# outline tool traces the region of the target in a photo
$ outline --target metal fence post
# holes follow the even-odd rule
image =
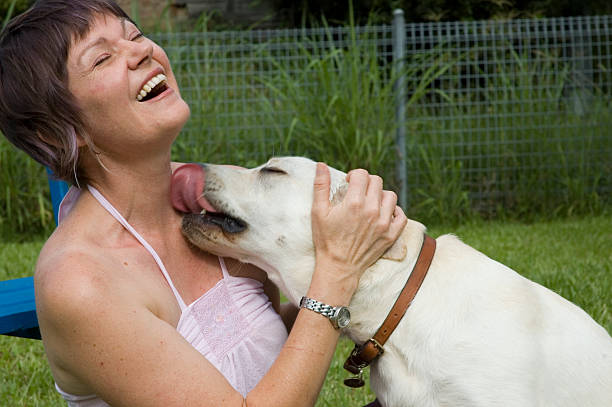
[[[408,204],[407,193],[406,165],[405,118],[405,100],[406,90],[404,70],[406,41],[404,11],[400,9],[396,9],[393,13],[392,31],[393,35],[392,47],[393,51],[394,75],[396,80],[394,85],[396,110],[395,114],[397,127],[396,132],[396,150],[397,154],[396,169],[396,177],[399,185],[398,196],[399,205],[405,210]]]
[[[593,68],[592,63],[593,59],[592,50],[592,36],[590,28],[592,24],[589,17],[577,17],[576,27],[572,24],[570,28],[571,37],[569,38],[572,63],[571,105],[575,114],[579,116],[585,115],[588,111],[593,88]]]

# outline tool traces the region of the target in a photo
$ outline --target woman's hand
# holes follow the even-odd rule
[[[387,250],[399,236],[408,221],[401,208],[396,206],[397,198],[395,192],[382,190],[383,183],[381,178],[361,169],[351,171],[347,175],[348,189],[342,202],[334,205],[329,201],[330,181],[329,170],[325,164],[318,162],[314,185],[314,193],[312,211],[312,227],[316,258],[315,280],[313,275],[313,285],[317,284],[317,290],[324,290],[323,295],[337,297],[336,301],[345,302],[349,300],[357,286],[360,275]],[[339,290],[336,295],[332,294],[333,290]],[[319,286],[318,279],[320,275],[322,281]]]

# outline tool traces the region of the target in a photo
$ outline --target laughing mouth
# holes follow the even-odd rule
[[[144,85],[143,86],[136,98],[139,102],[143,102],[151,99],[165,91],[168,88],[167,83],[167,77],[163,74],[159,74],[155,76]]]

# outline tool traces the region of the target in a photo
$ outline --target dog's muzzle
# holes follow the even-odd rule
[[[220,228],[227,233],[238,233],[247,229],[246,223],[241,220],[219,212],[208,212],[204,214],[187,214],[183,217],[182,226],[183,230],[208,228],[212,225]]]

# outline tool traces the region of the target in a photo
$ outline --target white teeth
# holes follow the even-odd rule
[[[206,209],[202,209],[200,213],[201,215],[205,215],[207,213]]]
[[[146,97],[148,93],[149,93],[158,85],[166,82],[167,78],[164,74],[158,74],[146,83],[143,87],[139,92],[136,98],[139,101]]]

